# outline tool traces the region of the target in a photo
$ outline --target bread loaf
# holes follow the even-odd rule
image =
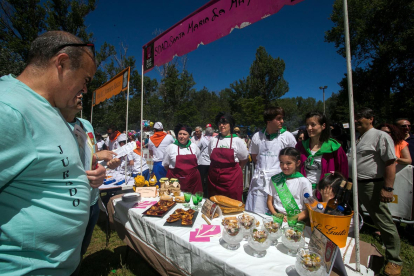
[[[171,201],[173,201],[173,197],[172,197],[168,195],[162,195],[164,196],[160,196],[160,200]]]
[[[210,197],[210,200],[220,205],[220,206],[231,207],[242,207],[243,205],[243,203],[241,201],[235,200],[225,196],[219,195],[214,196]]]
[[[225,214],[239,212],[243,212],[245,210],[244,206],[242,207],[221,207],[223,206],[220,207],[223,213]]]
[[[175,201],[179,203],[184,203],[185,201],[184,196],[175,196]]]

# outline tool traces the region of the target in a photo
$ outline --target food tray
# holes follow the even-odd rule
[[[167,214],[176,204],[174,201],[173,204],[161,214],[156,214],[158,215],[152,214],[148,214],[148,211],[150,211],[151,207],[157,205],[159,205],[161,201],[158,202],[151,206],[145,211],[144,210],[143,215],[151,217],[157,217],[161,218],[165,216],[165,214]]]
[[[167,226],[180,227],[191,227],[189,228],[193,227],[195,221],[197,217],[199,212],[197,211],[196,211],[193,216],[192,220],[192,224],[190,225],[182,225],[181,223],[181,219],[180,219],[177,221],[169,223],[170,222],[165,222],[163,226]]]

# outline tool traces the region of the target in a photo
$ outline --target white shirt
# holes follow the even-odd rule
[[[191,142],[197,145],[198,146],[200,146],[200,143],[203,137],[202,135],[200,138],[197,138],[197,136],[193,136],[191,139]]]
[[[246,146],[243,140],[238,137],[233,137],[232,140],[232,146],[231,148],[234,149],[234,158],[236,163],[240,161],[240,160],[244,160],[248,159],[249,154],[247,150]],[[210,157],[214,148],[216,148],[218,137],[220,137],[220,142],[219,140],[217,148],[230,148],[230,147],[231,138],[224,138],[218,135],[219,136],[213,137],[210,141],[209,147],[209,151]]]
[[[120,148],[119,144],[117,140],[111,141],[110,142],[109,136],[105,141],[106,146],[107,144],[108,150],[112,151],[117,149]]]
[[[210,158],[209,149],[208,151],[210,141],[212,138],[212,136],[203,136],[198,146],[200,150],[200,156],[198,159],[198,164],[201,165],[210,165]]]
[[[141,173],[141,156],[134,152],[132,152],[128,154],[128,161],[134,161],[134,164],[132,169],[132,173],[134,174]],[[144,157],[142,157],[142,171],[145,171],[149,169],[149,168],[146,161]]]
[[[312,183],[318,183],[320,179],[321,175],[321,165],[322,155],[318,156],[314,156],[314,161],[312,165],[308,164],[306,165],[305,163],[305,168],[307,176],[307,179]],[[311,151],[312,155],[313,155],[317,152],[315,151]]]
[[[103,147],[103,145],[106,143],[102,140],[101,140],[96,143],[96,144],[98,148],[98,151],[101,151]]]
[[[171,169],[175,168],[176,161],[176,157],[178,154],[178,146],[174,144],[172,144],[167,147],[162,164],[164,167],[167,166]],[[188,148],[181,148],[179,149],[180,155],[184,155],[195,154],[196,158],[198,159],[200,154],[200,150],[196,144],[191,143],[190,147]],[[191,152],[190,150],[191,147]]]
[[[304,202],[304,194],[307,193],[312,194],[312,188],[311,184],[307,178],[303,177],[288,179],[286,183],[300,210],[306,209]],[[273,205],[277,211],[286,215],[286,211],[282,204],[280,199],[272,182],[270,185],[266,185],[264,191],[269,195],[273,196]]]
[[[175,141],[173,137],[171,135],[167,134],[157,148],[155,146],[151,140],[152,139],[149,139],[148,144],[148,149],[153,152],[153,162],[159,162],[163,161],[164,156],[166,148]]]

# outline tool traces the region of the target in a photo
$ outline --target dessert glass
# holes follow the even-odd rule
[[[226,243],[226,249],[231,250],[236,250],[240,247],[240,243],[243,239],[243,230],[239,222],[231,222],[229,223],[224,225],[222,233],[222,238]]]
[[[239,222],[242,227],[243,231],[244,240],[248,240],[251,230],[256,223],[255,217],[247,214],[242,214],[237,217],[237,218]]]
[[[282,242],[288,249],[289,250],[288,254],[291,256],[295,256],[297,252],[300,247],[304,247],[305,243],[304,237],[303,236],[303,232],[300,231],[291,227],[284,227],[283,229]]]
[[[282,235],[282,231],[281,226],[282,225],[277,222],[274,222],[273,218],[271,217],[267,218],[264,218],[263,221],[263,225],[266,230],[268,233],[268,238],[271,242],[271,245],[277,245],[278,241],[278,240]]]
[[[271,243],[271,242],[268,238],[269,234],[262,225],[261,227],[253,227],[250,233],[251,233],[249,237],[248,242],[249,246],[253,249],[253,256],[259,258],[264,257],[266,254],[266,250],[270,247]]]
[[[325,269],[321,256],[317,253],[313,251],[306,248],[300,248],[298,251],[296,258],[295,268],[298,274],[302,276],[323,276]]]

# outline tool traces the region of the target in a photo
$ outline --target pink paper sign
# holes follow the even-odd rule
[[[190,235],[189,242],[210,242],[210,237],[197,237],[197,234],[199,229],[195,229],[197,230],[195,231],[190,232]]]

